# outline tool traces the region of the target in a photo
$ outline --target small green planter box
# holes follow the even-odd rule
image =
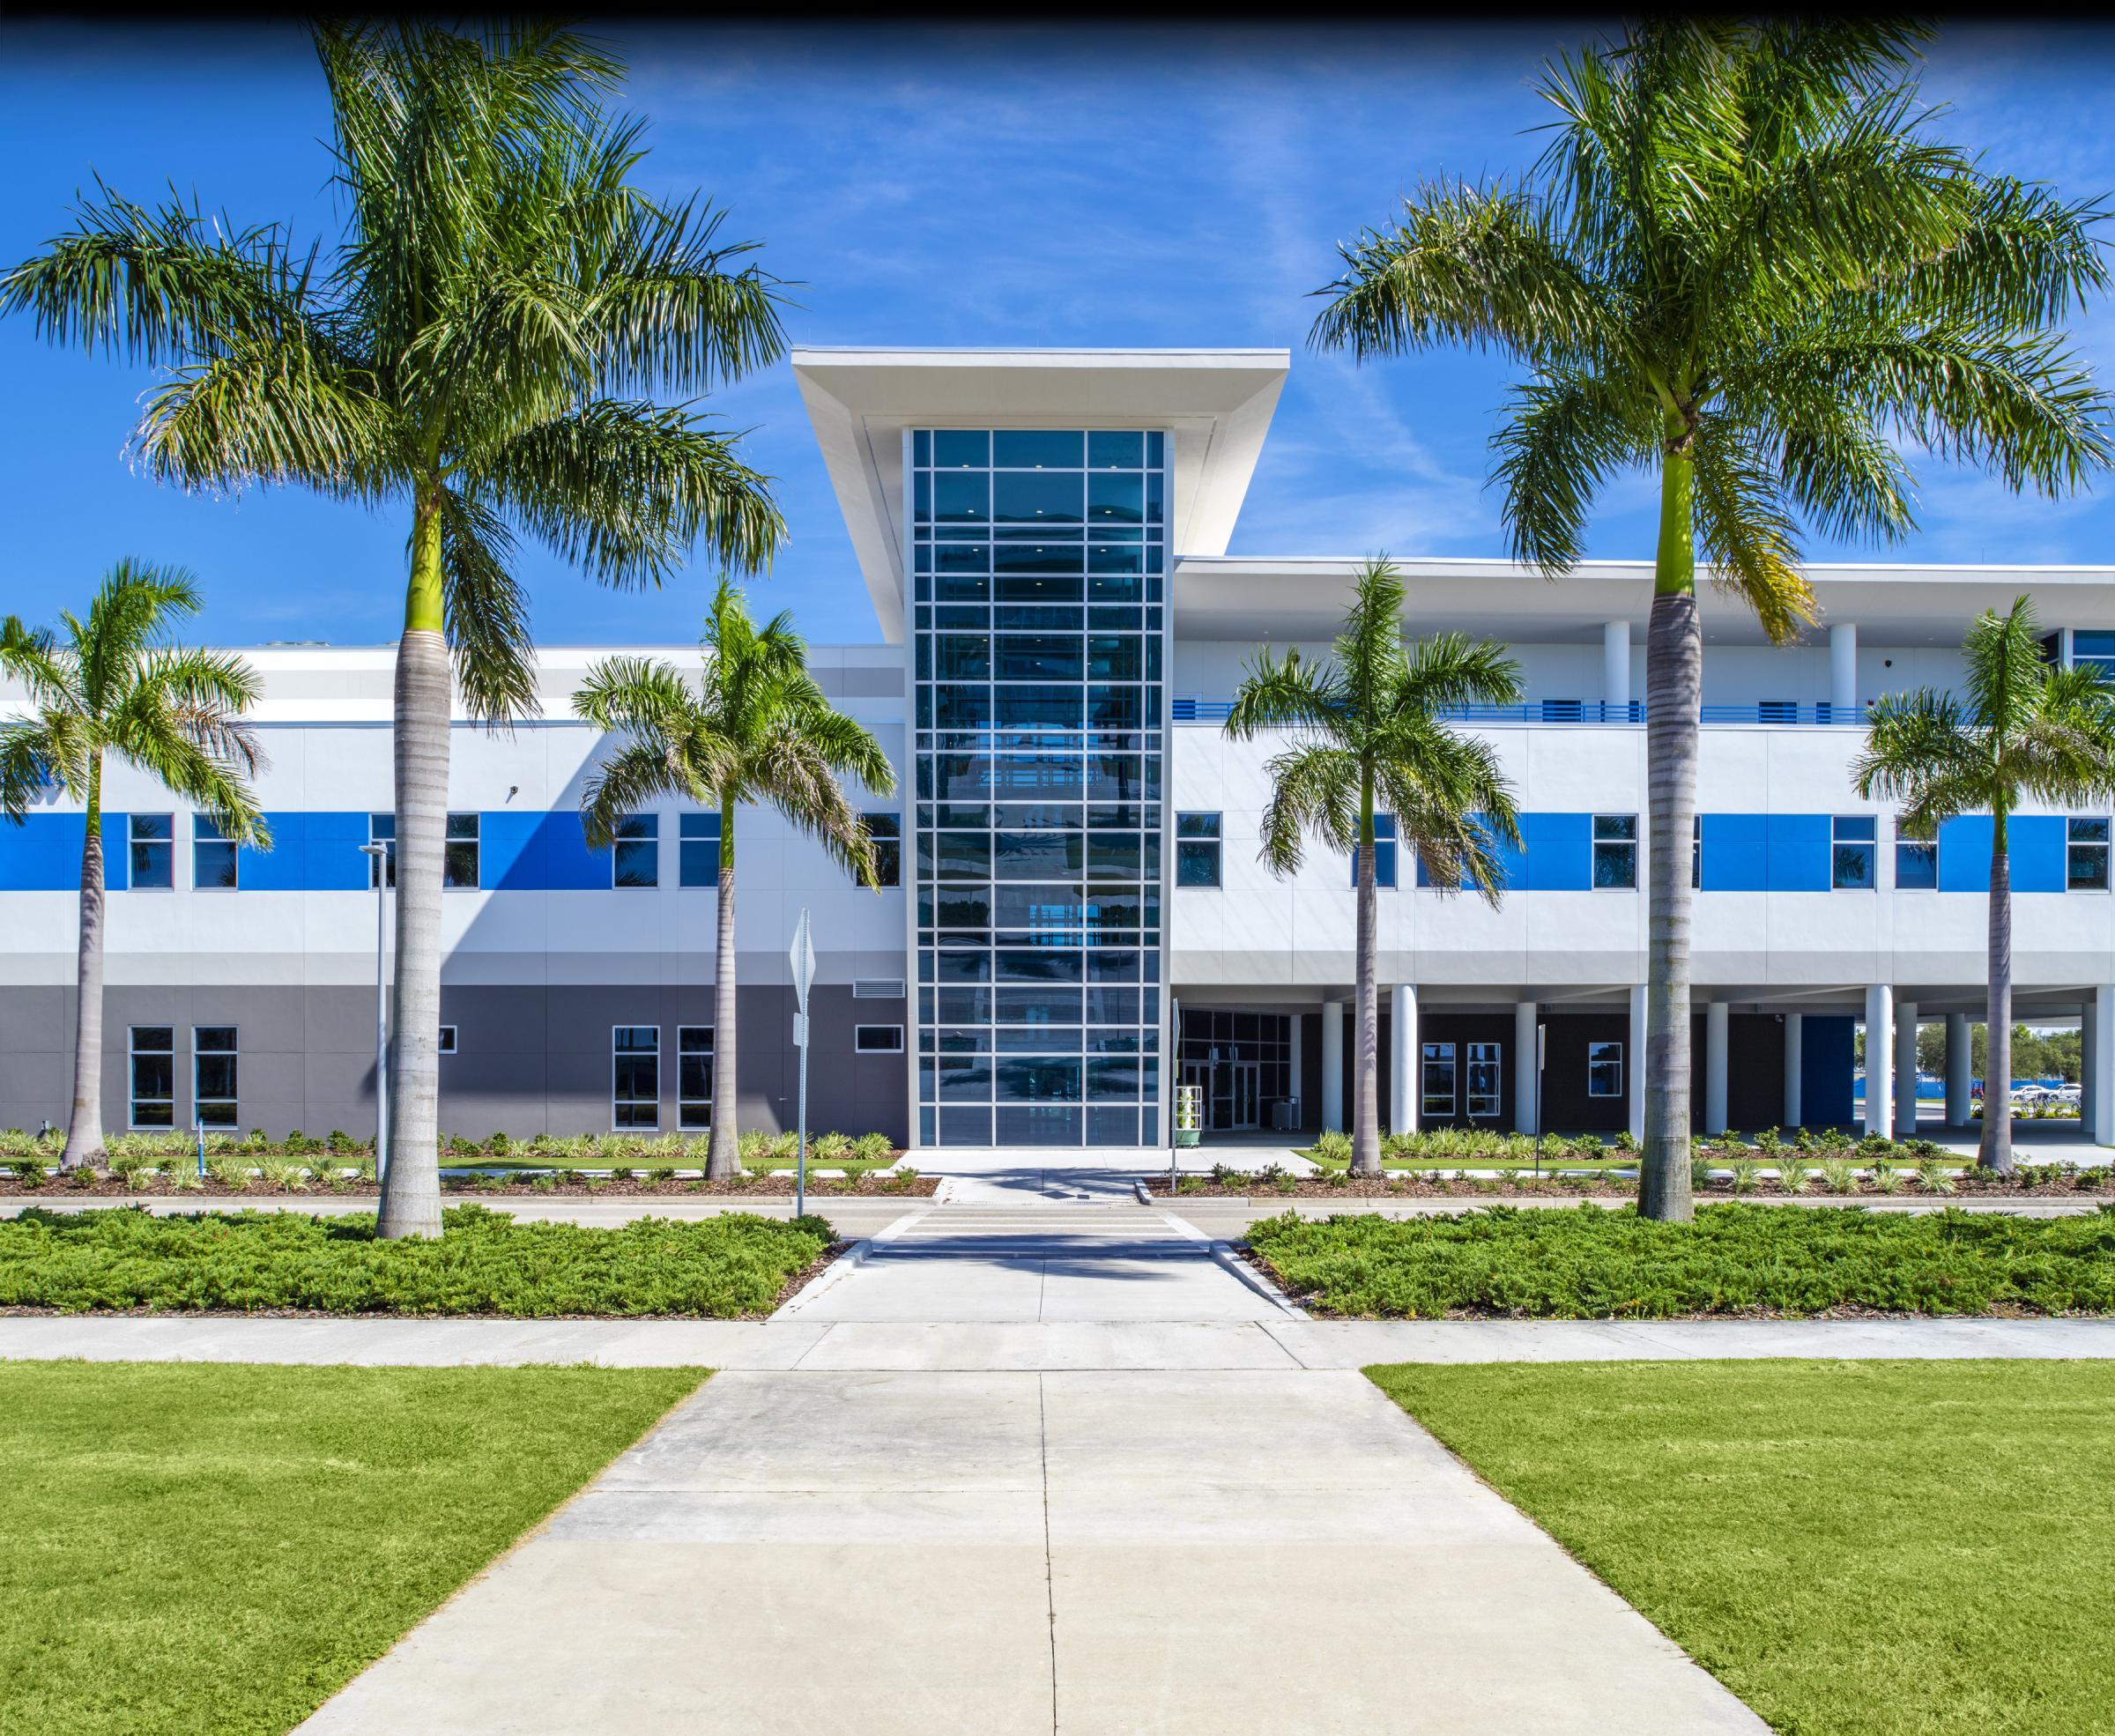
[[[1176,1148],[1193,1148],[1200,1144],[1203,1105],[1201,1087],[1191,1085],[1177,1087],[1176,1096],[1174,1141]]]

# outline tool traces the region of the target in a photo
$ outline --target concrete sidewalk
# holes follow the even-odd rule
[[[1354,1373],[1294,1370],[1197,1374],[722,1373],[515,1553],[473,1583],[302,1726],[308,1736],[483,1736],[527,1732],[642,1736],[783,1736],[848,1728],[869,1736],[1338,1736],[1348,1732],[1451,1736],[1761,1735],[1763,1724]]]
[[[1343,1369],[1390,1361],[1441,1362],[1824,1358],[2102,1360],[2115,1358],[2115,1319],[1723,1321],[1642,1323],[1479,1321],[1304,1322],[1288,1317],[1199,1320],[862,1321],[797,1317],[768,1322],[337,1318],[0,1315],[0,1360],[173,1361],[426,1366],[593,1363],[611,1367],[706,1366],[726,1370],[992,1371]]]

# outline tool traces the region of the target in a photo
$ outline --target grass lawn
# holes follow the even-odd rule
[[[826,1220],[726,1213],[694,1220],[642,1219],[614,1228],[517,1220],[505,1213],[467,1204],[445,1211],[440,1239],[378,1242],[372,1213],[328,1218],[295,1212],[210,1212],[159,1218],[127,1206],[64,1213],[33,1209],[0,1223],[0,1305],[61,1309],[298,1309],[350,1314],[737,1317],[768,1313],[789,1281],[822,1256],[835,1238]]]
[[[405,1369],[56,1362],[0,1366],[0,1736],[281,1736],[474,1573],[553,1509],[701,1382],[700,1369]]]
[[[1330,1315],[1437,1318],[1457,1314],[1541,1318],[1648,1318],[1712,1314],[1815,1314],[1840,1308],[1918,1314],[2115,1313],[2115,1207],[2053,1220],[1953,1210],[1915,1215],[1871,1213],[1857,1206],[1800,1208],[1731,1203],[1699,1206],[1693,1225],[1648,1222],[1631,1207],[1510,1208],[1400,1219],[1353,1213],[1313,1221],[1288,1214],[1251,1225],[1246,1241],[1301,1302]]]
[[[2115,1669],[2109,1666],[2108,1611],[2115,1603],[2115,1513],[2098,1471],[2115,1426],[2115,1364],[2105,1362],[1775,1361],[1380,1367],[1368,1371],[1383,1389],[1780,1731],[1804,1736],[2092,1736],[2115,1728]]]

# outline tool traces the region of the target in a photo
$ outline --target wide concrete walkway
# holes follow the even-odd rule
[[[860,1262],[750,1332],[792,1354],[782,1367],[724,1369],[535,1535],[463,1591],[303,1725],[309,1736],[499,1736],[500,1732],[761,1736],[849,1729],[871,1736],[1154,1736],[1378,1732],[1703,1735],[1764,1729],[1746,1709],[1348,1368],[1305,1367],[1276,1334],[1315,1331],[1169,1213],[1034,1196],[1015,1187],[995,1204],[913,1210],[876,1236]],[[1144,1366],[963,1367],[980,1359],[1123,1360],[1128,1345]]]

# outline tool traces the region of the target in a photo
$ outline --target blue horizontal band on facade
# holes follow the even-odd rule
[[[1644,701],[1616,702],[1552,699],[1509,705],[1461,706],[1443,708],[1441,715],[1451,721],[1473,723],[1635,725],[1645,722]],[[1826,701],[1806,705],[1785,701],[1761,701],[1739,704],[1705,704],[1699,708],[1703,723],[1826,727],[1859,726],[1867,722],[1864,708],[1837,708]],[[1178,723],[1221,723],[1231,714],[1231,700],[1188,696],[1172,700],[1172,721]]]
[[[1704,892],[1814,892],[1831,889],[1831,815],[1705,812],[1702,817],[1701,883]],[[480,887],[504,892],[612,889],[612,856],[589,848],[578,812],[501,811],[480,813]],[[351,812],[273,811],[264,814],[275,841],[271,849],[240,849],[237,886],[246,891],[364,891],[369,888],[367,811]],[[1530,812],[1521,815],[1522,849],[1498,849],[1509,889],[1525,892],[1586,890],[1593,888],[1592,813]],[[78,890],[85,827],[80,813],[30,814],[20,826],[0,822],[0,892]],[[2013,816],[2008,830],[2013,889],[2019,894],[2066,892],[2067,819],[2061,815]],[[1939,830],[1939,892],[1987,893],[1993,821],[1985,814],[1948,820]],[[107,887],[115,892],[130,887],[126,814],[108,812],[103,819]],[[188,841],[181,837],[174,849],[177,886],[189,886]],[[673,879],[675,840],[664,840],[664,884]]]

